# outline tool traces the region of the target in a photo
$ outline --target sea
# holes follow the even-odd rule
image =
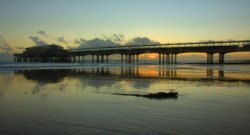
[[[167,65],[149,64],[121,64],[117,63],[101,64],[88,64],[74,63],[70,64],[62,63],[38,63],[34,64],[24,63],[19,64],[9,63],[4,64],[0,64],[0,134],[3,135],[202,135],[250,135],[250,65],[245,64],[223,65],[187,64]],[[151,94],[159,92],[178,92],[177,97],[171,98],[148,98],[144,96],[134,96]]]

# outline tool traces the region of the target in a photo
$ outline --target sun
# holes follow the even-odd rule
[[[151,54],[147,54],[147,57],[151,59],[153,59],[157,58],[158,54],[154,53],[149,53]]]

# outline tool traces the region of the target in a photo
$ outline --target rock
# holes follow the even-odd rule
[[[173,98],[177,98],[178,96],[178,92],[176,92],[170,91],[172,92],[164,93],[166,92],[151,93],[145,95],[135,94],[126,94],[112,93],[112,94],[116,95],[131,96],[141,97],[153,99],[162,99]]]
[[[151,98],[159,99],[170,98],[177,98],[178,94],[178,92],[171,92],[167,93],[163,92],[160,92],[156,93],[151,93],[147,95],[142,95],[142,97]]]

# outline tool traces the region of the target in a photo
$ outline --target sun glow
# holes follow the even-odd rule
[[[146,54],[146,57],[150,59],[154,59],[158,57],[158,54],[154,53],[148,53],[150,54]]]

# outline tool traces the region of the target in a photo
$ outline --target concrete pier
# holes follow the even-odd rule
[[[109,63],[109,55],[117,54],[121,56],[120,61],[122,63],[129,63],[133,64],[135,63],[139,63],[139,55],[149,53],[156,53],[159,55],[158,64],[177,64],[177,55],[184,53],[203,53],[207,54],[207,64],[214,64],[214,54],[219,54],[219,64],[225,64],[225,54],[233,52],[250,52],[250,40],[246,40],[242,41],[229,41],[207,42],[200,42],[171,44],[147,45],[122,46],[112,47],[89,48],[81,49],[63,50],[63,48],[57,45],[47,45],[43,46],[26,48],[24,52],[18,54],[14,54],[14,62],[27,62],[31,63],[38,62],[77,62],[86,63],[85,57],[89,56],[91,63]]]

